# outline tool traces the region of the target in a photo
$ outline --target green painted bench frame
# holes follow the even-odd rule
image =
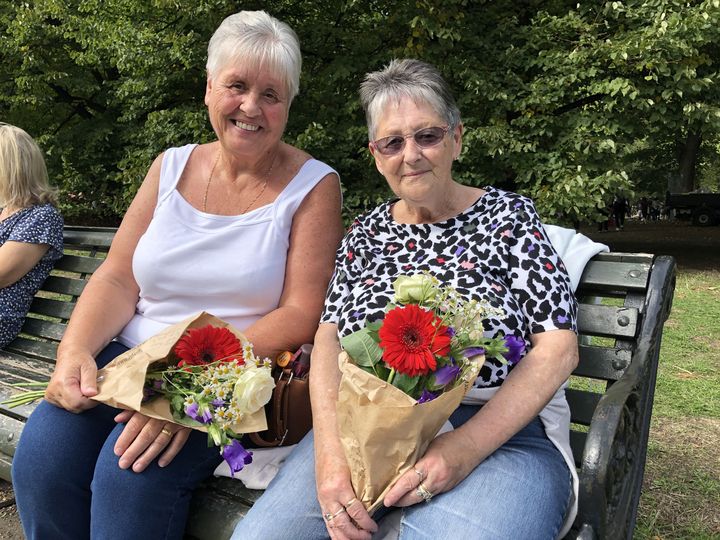
[[[632,538],[643,477],[655,383],[663,326],[670,313],[675,285],[675,261],[670,257],[645,254],[606,253],[595,256],[586,267],[577,292],[580,301],[579,322],[581,337],[580,362],[571,380],[567,395],[572,414],[571,442],[580,478],[579,513],[569,537],[583,540]],[[76,301],[89,277],[103,260],[110,246],[115,229],[65,227],[65,254],[35,299],[21,335],[0,352],[0,401],[16,392],[12,385],[23,382],[48,380],[53,370],[56,348]],[[229,537],[236,524],[262,492],[245,489],[240,482],[224,478],[212,478],[203,483],[194,496],[186,535],[188,539],[219,540]],[[32,406],[10,409],[0,407],[0,478],[10,480],[10,467],[16,444]]]

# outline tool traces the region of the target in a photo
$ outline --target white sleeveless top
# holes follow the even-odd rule
[[[199,211],[186,201],[176,189],[179,179],[196,144],[166,150],[162,161],[157,203],[151,222],[139,241],[133,256],[132,267],[140,292],[135,314],[116,339],[125,345],[132,348],[167,327],[201,311],[206,311],[228,322],[242,331],[278,306],[283,289],[289,237],[295,212],[307,194],[329,173],[338,174],[330,166],[313,159],[307,160],[274,202],[241,215],[232,216],[214,215]]]

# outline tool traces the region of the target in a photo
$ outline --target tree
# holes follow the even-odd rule
[[[494,184],[532,196],[547,222],[593,220],[609,196],[619,191],[664,192],[670,180],[687,188],[717,163],[720,120],[717,66],[720,0],[689,1],[667,0],[589,2],[524,0],[419,0],[395,3],[348,0],[273,0],[242,4],[244,9],[262,8],[290,24],[301,38],[304,62],[301,92],[293,106],[285,139],[337,167],[343,182],[348,217],[389,194],[367,151],[367,131],[356,93],[365,72],[383,67],[392,57],[418,57],[438,65],[454,89],[465,120],[464,150],[456,169],[457,178],[474,185]],[[66,195],[66,215],[92,214],[101,217],[122,215],[153,158],[167,146],[206,141],[213,137],[203,105],[205,53],[209,37],[222,19],[239,8],[236,3],[223,0],[89,0],[80,4],[67,0],[39,0],[0,6],[0,105],[3,119],[28,129],[46,149],[51,173]]]

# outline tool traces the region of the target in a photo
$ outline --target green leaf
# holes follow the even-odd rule
[[[396,374],[393,380],[393,385],[408,395],[413,396],[413,391],[418,385],[420,378],[419,376],[411,377],[404,374]]]
[[[379,362],[382,357],[382,350],[371,336],[369,328],[364,328],[360,330],[342,338],[340,341],[343,348],[348,353],[358,366],[368,367],[372,367]]]

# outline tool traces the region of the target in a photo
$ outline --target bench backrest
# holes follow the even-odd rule
[[[40,373],[46,372],[48,377],[52,372],[55,360],[57,345],[61,339],[77,299],[86,285],[88,279],[104,260],[116,231],[114,228],[75,227],[67,226],[64,230],[64,256],[60,259],[34,299],[20,335],[4,349],[9,352],[18,354],[32,362],[33,369]]]
[[[577,466],[580,466],[587,437],[586,432],[598,404],[610,386],[622,376],[638,356],[638,340],[645,325],[645,332],[652,332],[657,323],[656,319],[666,320],[656,313],[653,320],[648,320],[649,306],[647,295],[653,255],[607,253],[598,255],[586,266],[577,293],[580,302],[579,327],[581,336],[580,361],[566,393],[572,414],[571,442]],[[53,369],[57,345],[62,336],[73,308],[88,279],[106,257],[116,228],[68,227],[64,230],[65,254],[34,300],[20,336],[6,347],[6,351],[19,354],[30,361],[22,367],[33,372],[32,380],[49,378]],[[663,265],[658,263],[663,257],[655,259],[653,274],[660,281],[668,281],[668,275],[660,276]],[[24,382],[27,378],[20,376],[15,382]]]
[[[587,431],[597,407],[614,383],[628,370],[645,371],[651,363],[657,365],[662,327],[669,314],[675,275],[673,258],[644,254],[604,253],[596,256],[586,266],[577,291],[579,305],[580,360],[566,393],[571,410],[572,421],[571,442],[577,466],[580,466],[586,444]],[[652,402],[652,390],[644,397]],[[652,389],[655,380],[645,382]],[[655,369],[647,371],[654,377]]]

